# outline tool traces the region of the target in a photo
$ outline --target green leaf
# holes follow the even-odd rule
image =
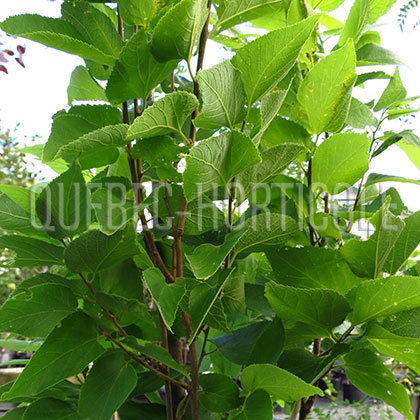
[[[43,44],[47,46],[86,58],[102,64],[112,66],[118,56],[109,55],[95,46],[90,41],[82,36],[71,23],[63,19],[57,19],[35,15],[26,14],[10,17],[0,24],[2,30],[11,35],[23,37]]]
[[[187,92],[180,91],[166,95],[145,110],[141,116],[137,118],[128,130],[127,140],[132,140],[138,138],[145,138],[159,136],[172,132],[178,133],[183,139],[186,144],[190,144],[182,130],[185,123],[190,117],[192,113],[198,106],[197,98],[193,95]]]
[[[31,146],[25,147],[20,149],[21,153],[30,154],[36,157],[36,161],[42,163],[42,159],[44,146],[43,144],[39,144]],[[58,159],[54,162],[44,163],[48,166],[55,172],[58,174],[65,172],[68,168],[68,164],[62,159]]]
[[[169,61],[164,63],[160,63],[155,59],[150,50],[146,32],[142,30],[134,34],[123,48],[109,79],[106,90],[106,94],[108,98],[112,103],[117,104],[132,98],[139,98],[144,101],[146,101],[152,89],[166,77],[177,65],[177,61]]]
[[[82,235],[70,243],[66,249],[64,255],[65,262],[70,271],[75,273],[84,272],[96,273],[109,268],[139,253],[138,246],[136,242],[136,233],[132,225],[128,224],[124,230],[119,231],[112,235],[108,236],[97,230],[92,230]]]
[[[15,289],[9,297],[9,298],[23,292],[29,297],[31,293],[30,290],[32,287],[49,284],[57,285],[72,289],[71,290],[76,298],[85,297],[88,291],[87,292],[86,286],[83,282],[79,277],[67,278],[62,277],[57,275],[46,272],[33,276],[35,277],[30,277],[19,283]]]
[[[190,153],[186,158],[186,168],[183,174],[184,188],[185,196],[189,202],[206,192],[216,188],[218,186],[226,187],[234,177],[247,168],[257,163],[261,160],[260,156],[256,147],[250,138],[245,134],[233,131],[201,142],[191,149]]]
[[[146,356],[156,360],[162,363],[168,367],[184,375],[188,375],[187,371],[184,366],[179,365],[173,358],[170,353],[160,346],[152,343],[138,344],[136,337],[129,337],[123,341],[123,344],[136,350]]]
[[[375,225],[375,233],[370,236],[368,240],[364,241],[357,239],[351,239],[341,247],[341,252],[347,262],[355,273],[362,277],[375,278],[383,271],[384,265],[392,249],[405,226],[404,222],[387,210],[386,204],[369,220]]]
[[[6,413],[6,414],[2,416],[4,420],[23,420],[23,417],[27,409],[28,408],[24,406],[22,407],[15,408],[7,412]]]
[[[420,350],[420,340],[417,338],[402,337],[394,334],[383,328],[377,324],[373,324],[369,329],[367,335],[368,340],[380,353],[394,358],[417,372],[420,370],[420,363],[418,355]]]
[[[368,126],[375,126],[378,122],[372,113],[368,106],[359,101],[355,98],[352,98],[348,115],[346,120],[346,124],[347,124],[354,128],[363,129]]]
[[[356,50],[357,50],[370,43],[376,44],[379,45],[381,44],[381,37],[379,33],[375,31],[365,31],[361,37],[360,38],[356,45]]]
[[[369,24],[371,24],[375,23],[378,19],[389,11],[396,2],[396,0],[370,0],[369,22]]]
[[[342,31],[338,44],[339,46],[343,46],[346,43],[348,39],[352,39],[355,45],[357,44],[362,35],[365,30],[368,23],[369,16],[370,0],[356,0],[353,5],[348,16],[345,24]]]
[[[301,348],[296,348],[284,351],[277,363],[280,368],[283,368],[297,376],[306,382],[312,384],[316,382],[326,374],[340,354],[341,354],[349,350],[349,345],[343,344],[336,346],[330,354],[326,356],[317,356],[305,349]]]
[[[409,397],[403,385],[396,382],[393,373],[385,367],[379,358],[371,351],[367,349],[358,349],[352,351],[345,356],[346,374],[351,382],[362,391],[391,405],[395,408],[409,420],[414,420],[414,416],[411,412],[411,407]]]
[[[232,272],[232,270],[219,270],[214,277],[209,280],[199,282],[191,291],[189,299],[189,310],[188,312],[190,316],[193,330],[189,338],[189,343],[191,343],[195,338],[206,317],[215,303],[222,289]]]
[[[246,97],[244,87],[238,70],[233,67],[229,59],[207,70],[200,71],[197,76],[200,88],[200,94],[202,98],[203,105],[199,115],[195,118],[194,123],[197,127],[220,129],[220,127],[228,127],[232,129],[246,118],[246,109],[245,111]]]
[[[168,135],[162,136],[139,139],[133,147],[133,158],[140,158],[146,160],[151,166],[156,167],[167,165],[172,165],[173,162],[179,160],[179,155],[183,152],[189,151],[186,147],[181,147],[177,145],[173,138]]]
[[[43,342],[39,340],[27,341],[23,340],[7,339],[4,339],[0,340],[0,345],[1,347],[6,349],[11,350],[18,352],[33,351],[38,350],[38,349],[42,343]]]
[[[374,173],[370,173],[365,183],[365,188],[371,185],[373,185],[377,183],[388,182],[393,182],[410,183],[420,185],[420,180],[416,180],[398,176],[381,174]]]
[[[164,386],[164,382],[163,378],[150,371],[145,371],[138,374],[139,379],[137,383],[136,387],[131,395],[143,395],[147,393],[155,391]]]
[[[219,32],[240,23],[259,18],[266,15],[277,13],[284,8],[284,3],[280,0],[253,0],[249,1],[235,0],[221,0],[216,7],[217,15],[217,21],[215,27]]]
[[[235,269],[227,281],[224,287],[222,298],[223,307],[226,314],[244,314],[246,310],[245,287],[245,282],[247,278],[247,265],[246,260],[237,260],[234,265]]]
[[[303,46],[312,33],[319,19],[319,15],[315,15],[294,25],[279,29],[261,37],[241,48],[232,59],[232,65],[241,72],[244,85],[248,100],[249,107],[280,82],[284,78],[294,65]]]
[[[153,325],[154,321],[146,305],[140,302],[136,299],[123,297],[118,295],[105,293],[98,291],[95,295],[98,302],[101,306],[107,308],[118,320],[120,324],[124,327],[132,324],[139,325],[146,323]],[[115,326],[110,327],[116,330]]]
[[[318,188],[331,194],[337,194],[348,189],[363,176],[368,169],[369,165],[369,155],[370,141],[365,134],[349,133],[340,133],[327,138],[317,149],[313,158],[312,167],[312,176],[313,188]]]
[[[189,202],[187,212],[185,223],[184,232],[187,235],[196,235],[216,229],[225,224],[225,216],[217,206],[212,202],[210,198],[203,196],[196,200]]]
[[[215,230],[221,226],[226,224],[224,213],[212,202],[211,197],[203,196],[189,203],[185,217],[184,235],[200,235],[211,230]],[[177,226],[179,214],[177,210],[183,193],[182,186],[174,184],[165,184],[160,187],[159,191],[155,190],[158,194],[158,212],[153,214],[162,218],[168,218],[168,223],[173,223]],[[165,200],[166,195],[168,199],[170,208],[176,210],[171,212],[173,219],[169,219],[170,215]]]
[[[268,317],[272,317],[275,316],[275,312],[272,309],[264,295],[264,285],[261,285],[245,283],[245,289],[246,307],[256,312]]]
[[[321,328],[329,332],[342,323],[351,309],[349,304],[345,298],[337,292],[329,289],[307,289],[284,286],[272,281],[266,284],[265,290],[265,294],[270,304],[280,318],[301,322]]]
[[[275,250],[266,253],[272,267],[276,280],[280,283],[289,286],[309,288],[325,288],[337,291],[343,295],[363,280],[353,273],[338,250],[323,248],[304,247],[302,248],[288,248],[281,250]],[[301,263],[305,260],[305,264]]]
[[[355,86],[359,86],[364,84],[365,82],[369,80],[382,79],[389,79],[392,77],[382,71],[377,71],[375,72],[371,72],[363,73],[358,75],[356,81]]]
[[[412,309],[396,313],[389,316],[381,323],[382,327],[393,334],[399,336],[420,339],[420,308],[417,307]]]
[[[322,11],[328,12],[334,10],[341,5],[344,1],[345,0],[308,0],[308,4],[312,7],[314,8],[318,8]]]
[[[33,396],[69,377],[77,375],[91,362],[103,353],[104,349],[97,343],[97,328],[93,320],[86,315],[80,312],[76,312],[62,321],[61,325],[52,331],[38,351],[33,355],[30,361],[13,385],[10,391],[3,395],[3,398],[12,398],[28,396]]]
[[[268,146],[274,146],[280,144],[290,143],[302,145],[309,149],[312,147],[311,137],[305,129],[292,121],[278,116],[274,118],[262,137],[262,143]]]
[[[391,250],[384,265],[384,271],[394,275],[400,269],[410,256],[416,249],[420,242],[420,212],[417,212],[405,218],[404,219],[405,226],[402,231]]]
[[[241,402],[239,395],[239,389],[237,384],[228,376],[216,373],[209,373],[200,376],[199,383],[202,389],[198,394],[200,403],[202,404],[205,409],[214,412],[227,412],[239,406]]]
[[[62,15],[65,20],[71,23],[86,41],[101,51],[106,55],[114,58],[118,57],[120,50],[123,45],[123,42],[114,24],[109,17],[87,2],[83,1],[76,4],[72,2],[64,2],[62,5]]]
[[[124,189],[120,189],[122,184],[116,184],[114,188],[111,183],[108,188],[100,188],[93,193],[91,197],[92,206],[94,207],[97,220],[100,226],[100,230],[105,234],[112,235],[126,225],[126,223],[133,219],[137,220],[138,216],[137,217],[138,212],[137,207],[132,200],[127,200]]]
[[[291,143],[285,143],[268,148],[261,153],[261,161],[240,173],[236,180],[237,184],[241,186],[239,193],[238,201],[241,202],[254,193],[256,189],[277,175],[291,163],[304,149],[303,145]]]
[[[143,286],[140,271],[132,259],[129,259],[121,262],[109,268],[98,273],[97,277],[99,284],[98,289],[106,293],[109,293],[130,299],[136,299],[139,301],[143,301]]]
[[[47,185],[41,193],[36,203],[36,210],[39,218],[46,232],[52,237],[56,239],[72,238],[73,236],[86,230],[90,222],[90,206],[88,205],[87,198],[88,191],[82,174],[80,165],[76,161],[68,170],[52,181]]]
[[[251,419],[268,420],[273,420],[273,405],[270,397],[268,393],[261,389],[259,389],[250,394],[245,401],[245,402],[238,414],[232,414],[229,420],[247,420]]]
[[[25,209],[30,204],[28,201],[26,206],[23,208],[20,204],[24,205],[18,199],[19,204],[7,194],[0,190],[0,227],[5,230],[16,231],[26,234],[37,234],[34,224],[38,220]]]
[[[57,152],[56,157],[63,157],[72,152],[80,153],[91,152],[98,152],[98,150],[104,149],[115,148],[124,146],[129,142],[126,140],[126,136],[128,129],[128,125],[124,124],[118,124],[105,127],[86,134],[71,142],[61,147]]]
[[[38,239],[17,235],[12,235],[8,236],[0,236],[0,249],[6,248],[10,251],[13,251],[13,261],[6,266],[13,267],[36,267],[56,265],[62,265],[64,248]],[[0,266],[4,266],[6,264],[0,264]]]
[[[76,100],[88,101],[93,100],[107,101],[107,97],[104,90],[92,77],[89,72],[85,67],[81,66],[77,66],[72,73],[69,85],[67,89],[68,103],[71,107],[73,101]]]
[[[407,95],[407,92],[402,83],[399,73],[399,69],[397,68],[389,83],[374,108],[374,111],[379,111],[388,108],[395,103],[397,103],[405,99]]]
[[[164,405],[156,403],[141,403],[133,401],[129,401],[124,404],[118,412],[118,414],[122,420],[138,420],[139,418],[143,418],[149,420],[161,420],[165,418],[166,414],[166,410]]]
[[[323,328],[315,327],[314,326],[299,322],[296,322],[292,327],[285,329],[286,336],[285,345],[285,349],[295,349],[299,345],[303,343],[309,345],[313,342],[315,338],[330,338],[330,333],[327,333]]]
[[[357,76],[355,70],[356,62],[354,46],[350,40],[343,47],[333,52],[316,64],[314,68],[310,70],[298,89],[297,98],[298,103],[293,110],[293,119],[307,129],[308,133],[320,135],[323,132],[337,132],[341,130],[347,117],[349,111],[352,89]]]
[[[393,109],[387,111],[387,119],[390,120],[398,119],[405,116],[412,115],[420,111],[420,109],[406,108],[408,109],[397,109],[393,110]]]
[[[4,193],[15,203],[25,211],[31,215],[34,211],[33,204],[33,200],[37,197],[37,193],[29,188],[25,188],[17,185],[12,185],[4,184],[0,186],[0,192]]]
[[[107,105],[102,105],[90,106],[84,105],[71,107],[68,112],[64,111],[59,111],[53,118],[53,123],[51,133],[43,151],[43,161],[48,162],[56,159],[58,151],[64,146],[76,140],[82,136],[109,125],[119,124],[122,120],[121,113],[118,109]],[[77,154],[72,152],[65,160],[73,160]],[[84,160],[82,156],[81,163]]]
[[[23,417],[23,420],[44,420],[47,418],[50,420],[77,420],[77,412],[66,402],[51,398],[45,398],[36,401],[27,408]]]
[[[223,244],[217,246],[209,243],[202,244],[194,249],[193,253],[189,255],[185,255],[189,263],[196,278],[201,279],[206,279],[212,276],[220,267],[222,263],[235,245],[245,233],[244,229],[237,230],[227,235],[226,236]]]
[[[356,214],[354,218],[367,218],[372,216],[385,204],[388,199],[390,200],[389,208],[390,212],[397,216],[401,215],[403,211],[407,211],[407,208],[402,201],[399,192],[394,188],[390,188],[381,194],[377,195],[379,191],[376,187],[376,185],[372,185],[363,191],[361,195],[361,202],[367,202],[372,201],[368,204],[360,205],[356,206],[356,212],[360,212],[360,215]],[[371,201],[373,196],[375,199]]]
[[[270,92],[262,97],[260,101],[261,124],[259,128],[252,138],[254,143],[258,145],[260,143],[261,139],[266,133],[267,129],[270,127],[272,122],[276,117],[280,109],[284,102],[289,90],[289,86],[288,89]],[[287,138],[286,143],[295,143],[290,137],[290,132]]]
[[[260,389],[264,390],[276,400],[280,399],[287,402],[294,402],[298,399],[316,394],[322,396],[323,394],[320,389],[306,383],[296,376],[276,366],[267,364],[257,364],[246,367],[241,374],[241,384],[246,391],[253,392]]]
[[[328,237],[333,238],[338,240],[342,240],[341,232],[336,219],[333,215],[322,212],[315,213],[310,216],[310,223],[313,228],[324,238]]]
[[[127,398],[135,387],[137,382],[137,376],[136,371],[132,365],[124,359],[124,353],[119,350],[111,350],[95,362],[88,375],[81,389],[78,407],[78,418],[82,420],[95,418],[97,420],[109,420]],[[99,394],[102,398],[97,398]]]
[[[157,60],[162,62],[174,59],[184,59],[189,63],[191,59],[194,47],[198,40],[209,13],[206,0],[182,0],[177,4],[173,5],[159,21],[155,27],[152,38],[152,51]]]
[[[214,302],[207,315],[203,323],[204,324],[219,331],[227,333],[231,333],[231,329],[230,329],[227,321],[227,317],[224,310],[224,306],[220,297],[218,297]]]
[[[120,15],[124,22],[130,25],[134,25],[149,26],[151,20],[155,13],[157,9],[157,4],[156,0],[144,0],[140,3],[135,0],[118,0],[118,6]]]
[[[353,310],[349,317],[353,325],[357,325],[375,319],[420,306],[420,278],[409,276],[392,276],[383,279],[369,280],[362,282],[347,294],[347,298]]]
[[[163,320],[168,329],[172,332],[171,328],[174,323],[179,304],[185,293],[185,289],[183,286],[176,284],[167,284],[163,275],[159,269],[155,268],[150,268],[143,272],[144,279],[150,291],[151,295],[158,307]]]
[[[357,51],[357,66],[384,65],[398,65],[403,64],[400,58],[391,51],[380,46],[379,45],[370,43],[366,45]]]
[[[49,284],[48,283],[28,288],[23,292],[12,296],[4,303],[0,309],[0,330],[6,332],[13,332],[26,337],[46,337],[54,327],[63,319],[76,310],[77,306],[77,301],[70,289],[66,287],[56,284]]]
[[[259,363],[276,363],[283,349],[284,341],[284,329],[281,321],[277,317],[275,320],[259,322],[237,329],[231,334],[226,334],[209,340],[215,344],[222,355],[230,361],[239,365],[249,365]]]
[[[245,221],[244,226],[248,228],[235,246],[234,251],[235,256],[242,252],[260,252],[279,248],[283,246],[296,234],[297,228],[295,220],[287,216],[277,213],[266,213],[264,212],[251,217]]]

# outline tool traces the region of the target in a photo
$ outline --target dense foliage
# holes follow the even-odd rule
[[[420,242],[420,212],[408,215],[396,188],[380,193],[376,185],[390,181],[413,182],[393,174],[366,174],[372,160],[397,143],[420,168],[420,140],[410,131],[385,131],[382,124],[413,113],[397,67],[398,57],[380,45],[379,33],[366,29],[390,9],[395,0],[355,0],[344,25],[329,15],[343,0],[171,0],[71,1],[63,1],[61,19],[29,15],[10,17],[0,25],[3,30],[85,58],[85,65],[74,69],[68,90],[70,107],[54,114],[51,133],[41,155],[60,175],[41,190],[10,186],[0,193],[0,227],[10,232],[0,238],[0,247],[15,255],[12,266],[49,267],[48,271],[23,281],[0,310],[0,331],[13,333],[3,347],[37,350],[17,380],[1,387],[1,401],[22,403],[4,418],[29,420],[82,419],[109,420],[116,411],[121,419],[273,419],[274,402],[288,403],[294,418],[306,419],[316,395],[323,395],[318,382],[337,365],[345,368],[348,379],[362,391],[391,405],[411,420],[409,395],[384,364],[385,355],[420,373],[420,268],[411,258]],[[220,43],[233,57],[203,71],[207,41]],[[387,85],[380,97],[364,103],[354,97],[374,79],[386,79]],[[376,231],[365,241],[354,227],[367,219]],[[261,36],[242,34],[243,23],[248,21]],[[76,101],[103,101],[94,105]],[[363,66],[378,66],[366,73]],[[349,192],[348,202],[340,200]]]

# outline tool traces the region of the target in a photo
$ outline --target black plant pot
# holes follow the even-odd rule
[[[420,395],[414,394],[412,394],[410,400],[411,398],[411,409],[413,414],[415,418],[415,420],[420,420]]]
[[[351,383],[343,382],[342,385],[343,396],[343,400],[347,400],[351,403],[359,401],[366,397],[366,395],[352,384]]]

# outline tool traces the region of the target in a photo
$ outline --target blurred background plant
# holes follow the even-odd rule
[[[18,127],[12,130],[2,130],[0,124],[0,193],[4,185],[14,185],[26,188],[29,187],[35,183],[35,179],[38,173],[34,164],[26,161],[24,154],[19,151],[20,144],[17,138],[17,133]],[[5,251],[0,251],[0,305],[3,304],[9,294],[16,286],[20,281],[27,277],[34,275],[38,270],[30,267],[26,268],[2,268],[7,258]],[[33,142],[37,140],[37,135],[30,140]],[[5,234],[0,228],[0,235]],[[24,143],[27,144],[26,138]]]

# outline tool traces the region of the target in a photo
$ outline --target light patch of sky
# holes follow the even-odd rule
[[[0,72],[0,123],[2,128],[12,128],[20,122],[18,133],[23,143],[25,136],[31,137],[35,134],[41,136],[40,142],[46,143],[51,127],[51,116],[59,110],[67,107],[67,86],[74,68],[84,62],[80,58],[55,50],[27,40],[19,40],[28,47],[24,57],[26,70],[14,63],[10,63],[8,76]],[[406,27],[405,31],[401,32],[397,23],[398,8],[405,0],[400,0],[391,12],[379,21],[374,29],[380,32],[382,39],[382,45],[398,54],[406,65],[399,70],[410,97],[420,94],[420,84],[417,79],[420,72],[420,55],[416,53],[420,44],[420,28],[412,31],[410,22]],[[397,146],[393,146],[382,155],[382,159],[373,160],[370,171],[420,179],[420,171]],[[35,13],[52,17],[59,17],[62,1],[36,0],[21,0],[17,1],[3,1],[0,10],[0,21],[12,15],[27,13]],[[411,210],[420,210],[420,185],[397,184],[397,186],[405,202]],[[386,85],[387,81],[372,81],[367,89],[356,88],[356,96],[363,101],[369,101],[373,97],[378,98]],[[207,68],[230,56],[219,44],[210,41],[205,66]],[[352,2],[348,0],[332,14],[341,21],[345,20]],[[397,120],[388,123],[387,129],[399,130],[408,127]],[[413,119],[410,127],[420,135],[420,119]],[[255,33],[255,28],[247,28],[247,32]],[[420,8],[414,11],[420,19]],[[388,72],[393,73],[391,65]],[[369,69],[363,68],[363,73]],[[390,187],[392,183],[385,186]]]

